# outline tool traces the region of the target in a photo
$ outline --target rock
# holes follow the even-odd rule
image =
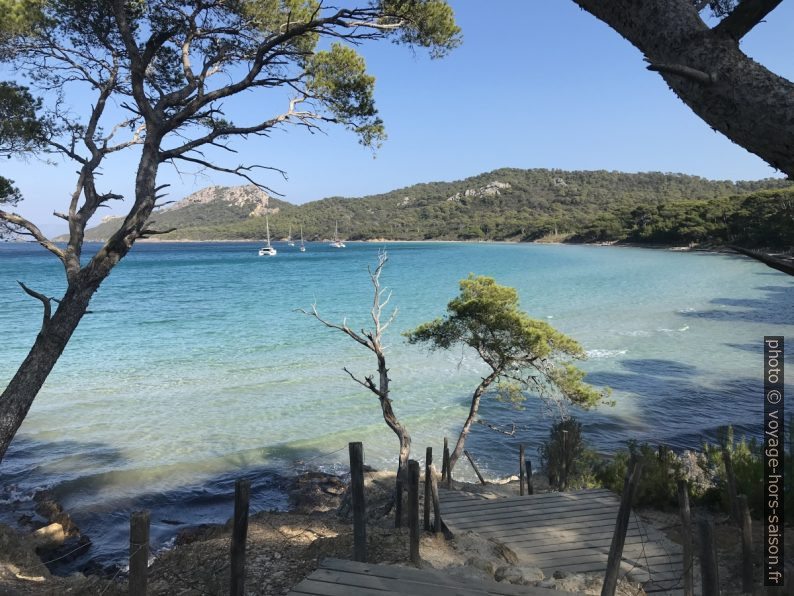
[[[295,478],[289,492],[289,504],[290,510],[299,513],[323,512],[339,508],[347,487],[340,477],[320,472],[307,472]]]
[[[51,523],[59,523],[62,527],[67,537],[79,536],[79,530],[70,517],[63,509],[61,505],[55,499],[49,491],[39,491],[34,495],[35,507],[35,511]]]
[[[500,582],[504,582],[521,585],[529,585],[544,579],[544,574],[539,568],[528,566],[506,565],[498,568],[494,574],[494,579]]]
[[[185,545],[200,541],[206,541],[221,536],[224,532],[224,526],[219,524],[200,524],[200,525],[184,529],[177,534],[175,541],[175,546]]]
[[[520,569],[512,565],[506,565],[498,568],[494,574],[494,579],[499,582],[504,582],[508,583],[525,585],[528,583],[523,576]]]
[[[56,568],[76,560],[82,557],[88,553],[92,544],[90,539],[84,535],[78,535],[67,538],[63,543],[53,548],[40,547],[35,550],[45,560],[53,561],[55,563],[54,567]]]
[[[495,554],[511,565],[515,565],[519,563],[518,558],[515,552],[504,544],[498,541],[491,539],[488,540],[492,543],[492,547]]]
[[[539,568],[531,566],[517,566],[525,580],[529,583],[540,581],[544,579],[544,575],[543,571]]]
[[[63,527],[60,523],[55,522],[34,531],[30,536],[34,548],[40,549],[52,549],[61,546],[65,541],[67,537],[66,533]]]
[[[472,581],[492,580],[493,576],[480,569],[468,566],[464,566],[462,567],[449,567],[444,569],[444,574],[461,581]]]
[[[493,577],[495,571],[493,562],[483,558],[474,556],[476,557],[469,557],[466,561],[466,566],[474,568],[484,572],[490,576]]]

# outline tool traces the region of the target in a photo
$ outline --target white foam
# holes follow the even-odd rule
[[[619,335],[635,337],[645,337],[650,336],[649,332],[645,330],[636,330],[632,331],[619,332]]]
[[[624,349],[620,350],[596,349],[586,351],[587,357],[591,359],[598,359],[609,358],[626,354],[628,350]]]

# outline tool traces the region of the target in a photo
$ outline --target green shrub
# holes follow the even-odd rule
[[[756,517],[763,515],[764,503],[764,469],[763,444],[754,439],[735,441],[732,426],[718,431],[718,444],[705,443],[698,463],[705,472],[714,478],[714,486],[701,496],[695,495],[698,501],[730,513],[730,501],[728,493],[728,484],[723,455],[724,448],[731,454],[737,493],[746,495],[751,513]],[[784,492],[785,506],[789,512],[794,505],[794,480],[791,476],[792,464],[791,450],[792,426],[789,418],[789,452],[782,457],[786,471],[786,486]],[[785,449],[781,445],[781,454]]]
[[[658,451],[654,446],[646,443],[640,444],[635,441],[628,441],[628,449],[619,451],[611,461],[603,463],[595,471],[595,476],[599,485],[622,495],[629,462],[633,456],[642,462],[641,474],[637,485],[634,502],[634,506],[650,506],[663,509],[677,506],[677,482],[682,476],[681,464],[674,454],[668,449],[661,446]]]
[[[582,426],[575,418],[568,418],[555,423],[550,430],[549,439],[542,444],[538,450],[540,457],[541,466],[548,476],[550,486],[560,489],[573,489],[594,487],[596,483],[594,469],[598,466],[599,456],[594,452],[588,449],[581,432]]]

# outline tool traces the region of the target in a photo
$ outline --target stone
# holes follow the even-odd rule
[[[504,582],[514,584],[519,584],[524,585],[528,583],[523,576],[520,569],[512,565],[507,565],[497,568],[494,574],[494,579],[499,582]]]
[[[535,582],[543,580],[545,576],[543,571],[539,568],[531,566],[517,566],[521,573],[523,577],[528,583]]]
[[[474,556],[475,557],[469,557],[466,561],[466,566],[474,568],[484,572],[492,577],[495,571],[493,562],[482,558]]]
[[[494,574],[494,579],[500,582],[504,582],[521,585],[528,585],[540,581],[544,579],[543,571],[536,567],[528,566],[507,565],[497,568]]]
[[[60,523],[55,522],[38,529],[31,534],[31,540],[35,548],[51,549],[62,545],[65,541],[67,537],[64,528]]]

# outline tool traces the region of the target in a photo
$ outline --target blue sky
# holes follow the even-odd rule
[[[443,60],[430,61],[423,53],[386,43],[362,47],[370,72],[376,76],[376,101],[390,137],[376,154],[360,146],[352,134],[340,128],[328,128],[325,133],[312,135],[298,129],[234,143],[240,154],[225,163],[234,166],[242,159],[284,169],[290,177],[286,181],[276,174],[262,174],[259,179],[284,195],[287,200],[298,203],[334,195],[357,196],[385,191],[419,182],[458,179],[501,167],[685,172],[710,178],[751,179],[777,175],[767,164],[710,129],[675,96],[657,74],[647,71],[640,53],[614,31],[569,1],[499,0],[485,4],[468,0],[451,0],[464,35],[464,44]],[[51,216],[51,211],[64,209],[75,181],[74,164],[8,161],[2,172],[14,179],[27,198],[18,210],[41,225],[47,233],[61,232],[61,221]],[[794,2],[785,2],[742,41],[744,51],[779,75],[794,80],[794,39],[789,28],[794,19]],[[237,185],[240,179],[220,174],[179,174],[165,165],[157,181],[171,184],[169,199],[178,199],[209,184]],[[108,164],[103,176],[106,188],[130,196],[137,152],[131,150]],[[288,95],[279,91],[276,97],[262,98],[250,93],[233,105],[229,117],[242,125],[247,114],[269,115],[263,109],[284,104]],[[122,212],[124,205],[118,203],[100,215]],[[69,96],[80,106],[81,93]]]

